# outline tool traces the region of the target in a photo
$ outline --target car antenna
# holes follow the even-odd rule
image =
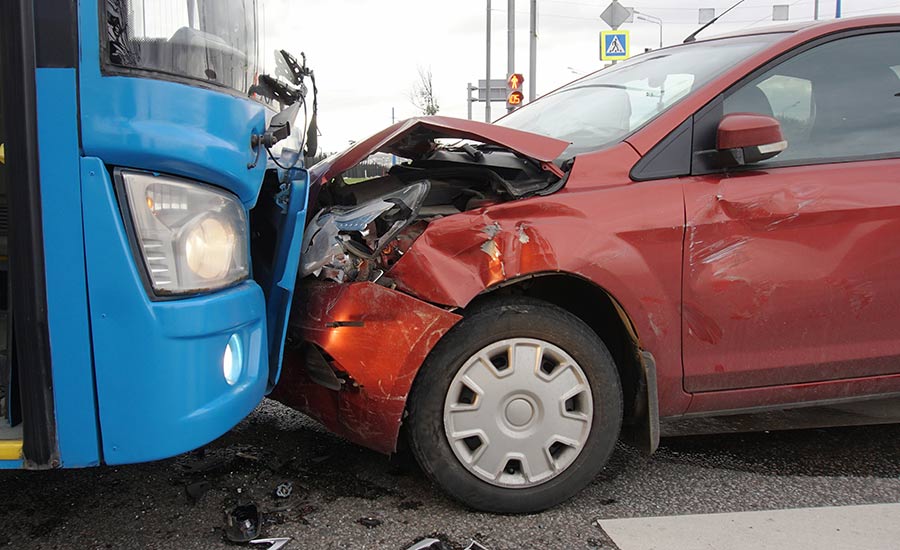
[[[698,34],[715,23],[717,21],[723,16],[741,4],[745,0],[740,0],[719,15],[715,17],[695,31],[684,40],[683,43],[690,43],[695,41]]]

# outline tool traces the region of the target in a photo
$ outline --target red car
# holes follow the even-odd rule
[[[586,486],[604,466],[617,440],[626,435],[652,453],[658,443],[660,420],[835,403],[900,393],[900,16],[881,16],[758,30],[651,51],[576,81],[490,125],[441,117],[413,119],[395,125],[312,168],[311,213],[300,263],[306,293],[294,315],[283,377],[274,397],[307,413],[347,439],[385,453],[395,452],[402,432],[425,472],[452,496],[476,509],[509,513],[537,511],[564,501]],[[350,185],[341,175],[377,151],[409,159],[381,177]]]

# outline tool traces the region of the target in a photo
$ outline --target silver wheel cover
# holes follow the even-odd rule
[[[443,417],[445,434],[456,457],[469,472],[492,485],[513,488],[528,488],[545,483],[567,469],[579,455],[588,440],[593,419],[593,402],[588,380],[583,370],[570,355],[556,345],[538,339],[514,338],[491,343],[468,359],[454,376],[445,399]]]

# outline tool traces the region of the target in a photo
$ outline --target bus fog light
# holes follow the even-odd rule
[[[243,369],[243,356],[240,338],[237,334],[233,334],[226,345],[223,357],[223,372],[226,382],[230,385],[235,385],[241,376]]]

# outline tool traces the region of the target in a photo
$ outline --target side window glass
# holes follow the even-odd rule
[[[784,134],[789,143],[802,143],[809,140],[815,113],[813,106],[812,93],[812,83],[806,79],[776,74],[761,82],[757,86],[766,97],[773,112],[773,116],[779,120]]]
[[[823,44],[789,59],[730,93],[725,98],[724,113],[751,112],[773,116],[780,121],[789,149],[765,163],[815,163],[867,157],[900,154],[900,67],[900,32],[886,32],[844,38]]]

